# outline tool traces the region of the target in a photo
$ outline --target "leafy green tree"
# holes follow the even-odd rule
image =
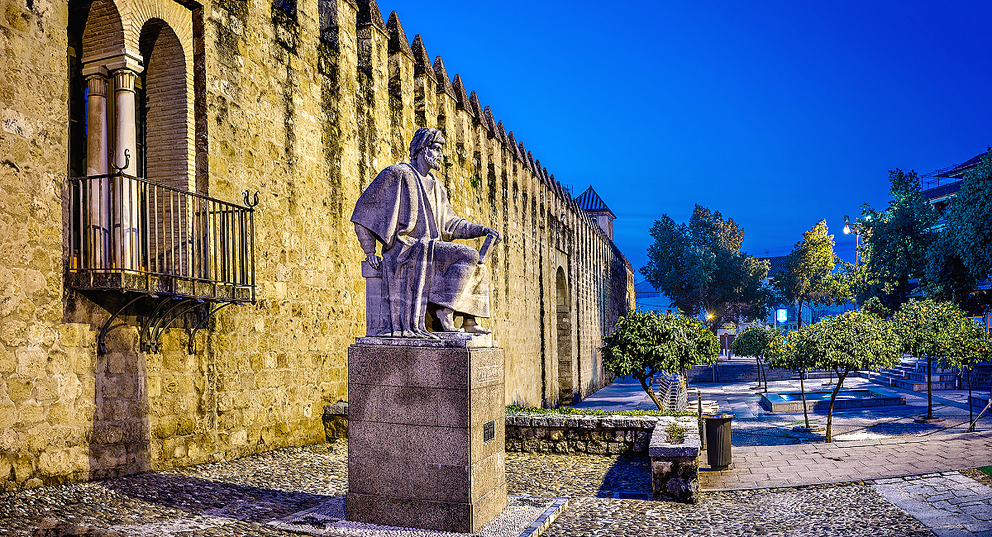
[[[965,175],[960,189],[951,201],[948,215],[947,230],[956,246],[956,250],[964,265],[976,281],[982,280],[992,274],[992,217],[992,150],[984,156],[976,166]]]
[[[813,355],[807,352],[814,330],[820,325],[814,324],[804,326],[787,334],[783,340],[773,340],[766,351],[765,355],[768,359],[770,367],[774,369],[788,369],[798,373],[800,380],[802,405],[806,430],[812,430],[809,419],[806,404],[805,384],[804,383],[806,372],[816,366]]]
[[[967,302],[978,283],[978,279],[973,276],[958,253],[954,235],[948,228],[938,233],[928,252],[926,269],[920,283],[927,297],[942,302],[951,301],[960,306]]]
[[[707,324],[713,332],[727,320],[740,322],[762,318],[767,314],[768,293],[762,284],[767,274],[768,264],[744,253],[740,249],[744,236],[743,230],[731,219],[726,219],[718,212],[696,205],[688,223],[678,223],[666,214],[656,221],[650,231],[654,241],[648,250],[649,262],[640,270],[648,281],[670,298],[675,306],[685,313],[694,316],[705,316]]]
[[[759,384],[764,376],[764,391],[767,392],[767,377],[764,371],[763,361],[772,346],[783,338],[783,332],[775,328],[752,326],[747,328],[735,338],[732,344],[732,351],[738,356],[752,356],[756,358],[759,374]]]
[[[828,409],[825,442],[832,442],[832,415],[837,395],[840,391],[844,381],[852,370],[876,370],[891,367],[898,362],[900,355],[900,341],[892,324],[873,315],[858,311],[851,311],[840,315],[826,318],[818,323],[808,326],[809,331],[796,341],[795,352],[813,363],[817,369],[832,369],[837,374],[837,382],[832,392]]]
[[[865,226],[864,259],[870,288],[861,291],[866,294],[878,296],[888,308],[895,309],[907,300],[910,280],[924,275],[927,263],[927,252],[934,238],[933,226],[939,221],[937,213],[922,194],[917,174],[913,171],[906,173],[899,169],[890,171],[890,194],[892,198],[887,209],[880,213],[864,205],[862,220]]]
[[[992,308],[992,293],[977,289],[979,283],[992,273],[992,255],[987,241],[992,240],[992,209],[989,205],[992,200],[992,151],[983,157],[977,166],[967,173],[962,181],[960,190],[951,201],[947,217],[928,253],[926,270],[920,282],[928,297],[941,301],[952,301],[971,315],[983,315]]]
[[[969,432],[973,431],[974,425],[974,418],[971,400],[972,391],[971,384],[971,372],[974,367],[981,363],[992,361],[992,345],[984,325],[967,318],[962,318],[959,322],[947,328],[938,342],[938,366],[947,368],[956,367],[965,370],[967,375],[969,402],[969,420],[971,424]]]
[[[826,221],[822,220],[803,234],[803,239],[797,243],[787,258],[783,272],[775,280],[774,285],[786,302],[797,305],[797,327],[802,327],[802,314],[804,306],[824,305],[839,302],[840,284],[831,277],[838,258],[834,252],[834,243],[833,236],[828,234]]]
[[[933,419],[931,374],[934,360],[945,363],[943,340],[948,337],[952,330],[966,319],[964,313],[953,303],[929,300],[911,301],[904,304],[893,316],[893,321],[901,341],[902,351],[927,360],[927,386],[928,398],[927,419]]]
[[[886,307],[878,296],[872,296],[863,303],[861,310],[865,312],[876,316],[881,319],[887,319],[892,315],[892,311]]]
[[[611,334],[604,338],[603,354],[604,368],[617,375],[630,375],[639,381],[642,387],[660,409],[664,408],[653,389],[654,376],[660,372],[681,373],[696,364],[712,364],[717,360],[720,350],[718,338],[697,319],[676,313],[645,312],[638,310],[619,318]]]

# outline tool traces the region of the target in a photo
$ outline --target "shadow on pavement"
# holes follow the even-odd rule
[[[651,467],[650,458],[642,455],[625,454],[616,459],[607,471],[596,494],[596,497],[638,499],[651,499],[652,495],[651,488]]]
[[[138,501],[176,509],[195,514],[228,518],[250,522],[263,523],[314,507],[331,500],[332,496],[277,490],[232,484],[172,474],[148,473],[106,480],[99,483],[103,487]]]

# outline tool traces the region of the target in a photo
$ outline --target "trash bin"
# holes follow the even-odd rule
[[[714,469],[725,469],[732,463],[731,444],[731,422],[734,415],[730,413],[714,413],[712,414],[704,414],[707,455],[709,466]]]

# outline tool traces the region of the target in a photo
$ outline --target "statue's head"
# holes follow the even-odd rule
[[[419,128],[414,135],[410,145],[410,156],[411,162],[415,161],[421,153],[427,150],[424,156],[431,169],[438,169],[441,161],[441,153],[445,140],[443,133],[440,130],[431,128]]]

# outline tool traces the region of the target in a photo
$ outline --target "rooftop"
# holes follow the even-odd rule
[[[580,208],[588,212],[606,212],[615,217],[605,203],[595,191],[591,185],[590,187],[577,197],[576,200]]]

